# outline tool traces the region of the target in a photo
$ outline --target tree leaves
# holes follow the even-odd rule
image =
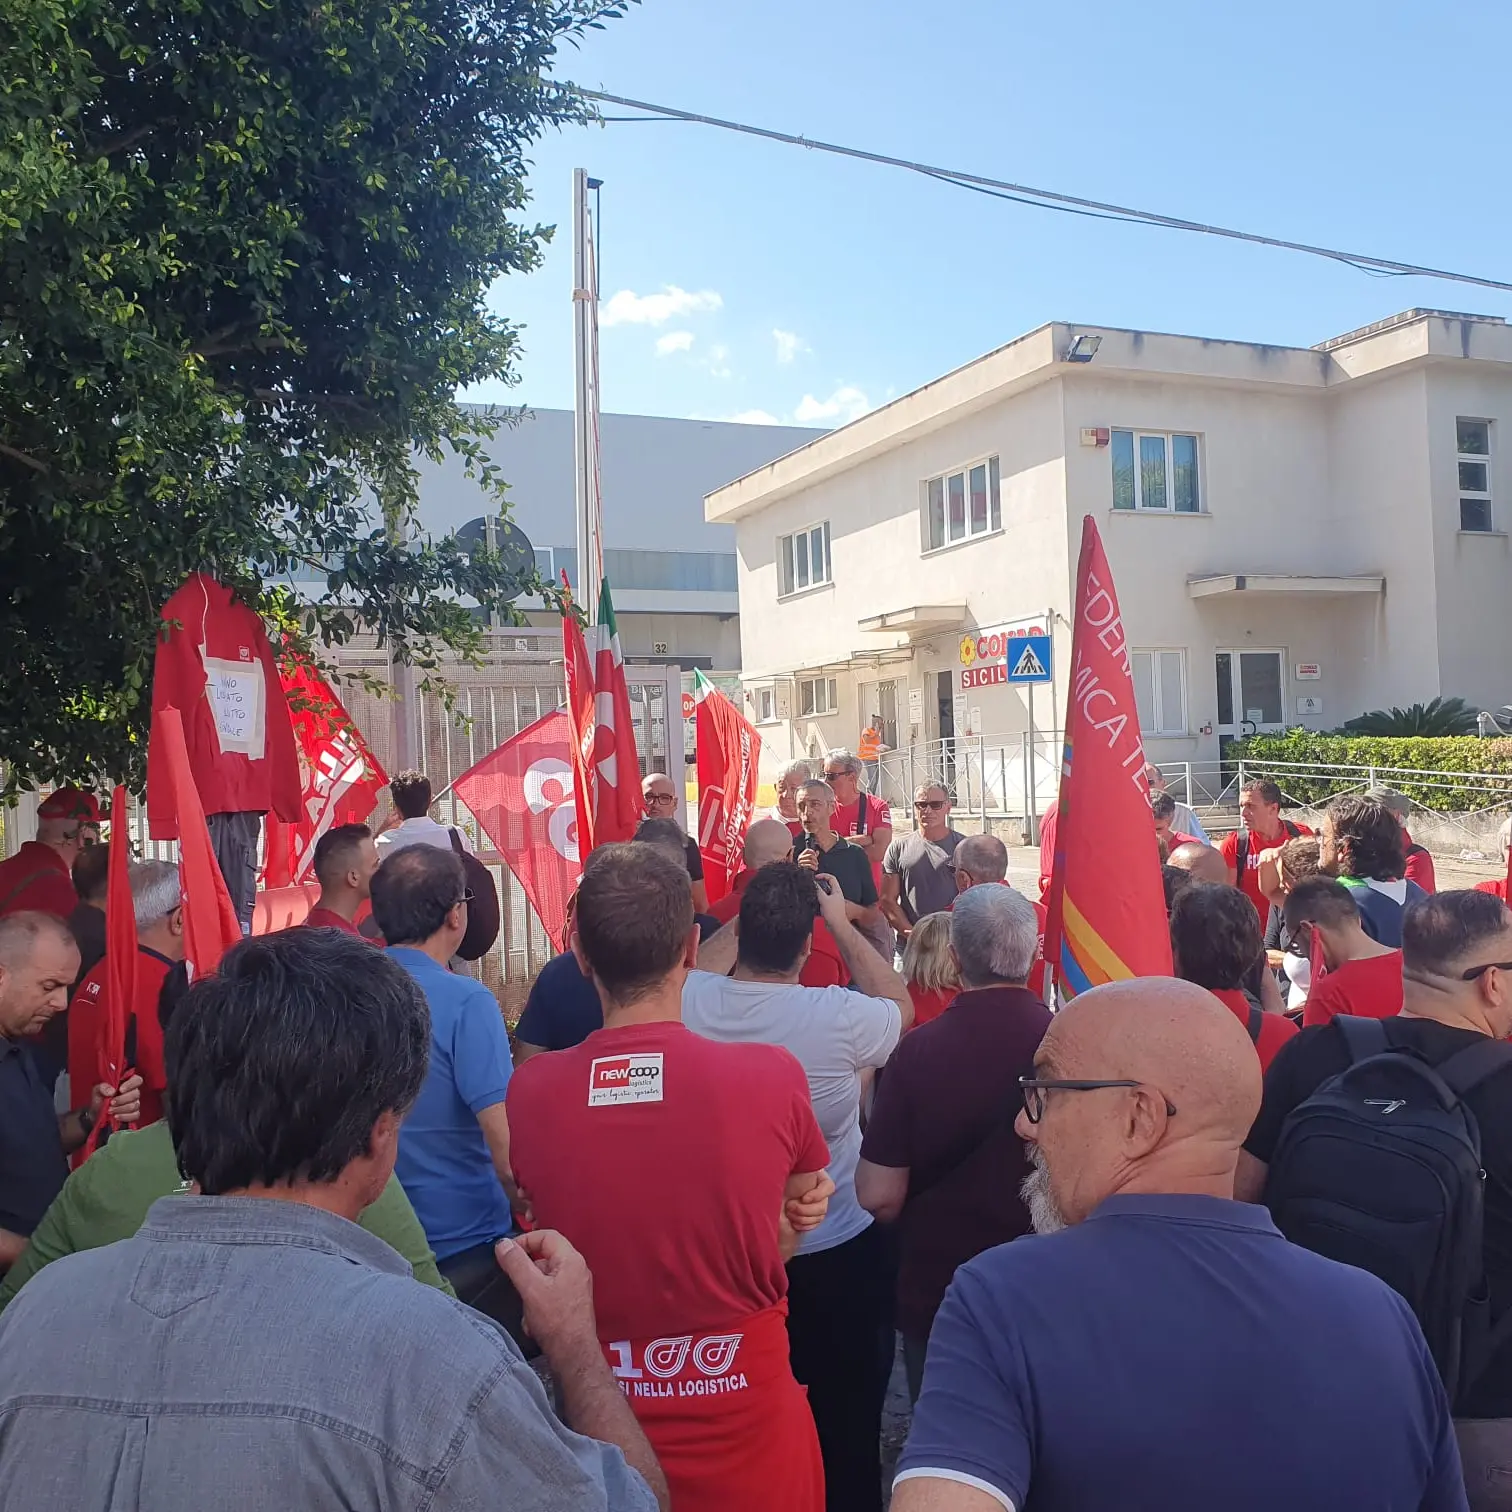
[[[551,229],[524,222],[526,149],[549,125],[583,118],[584,102],[547,76],[558,46],[624,7],[566,0],[0,0],[0,637],[10,674],[0,681],[0,750],[12,784],[140,775],[158,608],[191,570],[212,571],[307,647],[334,646],[364,631],[423,664],[479,644],[474,604],[494,609],[541,584],[510,577],[495,556],[417,537],[415,454],[466,458],[486,513],[502,511],[506,487],[480,446],[501,418],[461,410],[456,389],[483,379],[510,379],[519,335],[484,299],[496,278],[536,267]]]

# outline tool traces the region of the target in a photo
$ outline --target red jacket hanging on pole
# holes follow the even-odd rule
[[[231,591],[203,573],[194,573],[163,607],[160,617],[165,629],[157,645],[152,696],[154,716],[167,706],[180,709],[192,773],[206,814],[237,812],[273,813],[287,823],[300,817],[301,781],[291,720],[264,624],[253,610],[233,599]],[[148,810],[151,836],[156,840],[177,837],[176,811],[162,757],[150,741],[148,756]]]

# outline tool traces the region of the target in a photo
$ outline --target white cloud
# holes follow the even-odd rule
[[[694,333],[684,330],[678,330],[666,334],[658,338],[655,345],[657,356],[666,356],[674,353],[687,352],[695,342]]]
[[[729,349],[722,345],[715,345],[710,350],[707,368],[711,377],[721,380],[728,379],[732,376],[732,370],[728,365]]]
[[[838,387],[827,399],[820,400],[811,394],[806,394],[795,410],[795,420],[802,424],[838,419],[845,421],[854,420],[871,408],[867,395],[858,388],[850,385]]]
[[[784,365],[792,363],[796,356],[810,350],[806,342],[798,334],[775,327],[771,333],[776,345],[776,361]]]
[[[660,293],[640,295],[626,289],[614,294],[602,308],[600,315],[600,326],[607,327],[625,324],[660,326],[672,319],[689,315],[719,311],[724,305],[719,292],[708,290],[691,292],[674,285],[666,285]]]
[[[763,409],[749,409],[727,417],[730,423],[764,425],[781,425],[782,421],[778,417]]]

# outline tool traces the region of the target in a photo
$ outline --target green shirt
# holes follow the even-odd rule
[[[0,1311],[10,1302],[28,1279],[53,1261],[74,1253],[107,1245],[135,1236],[155,1200],[188,1190],[180,1174],[166,1121],[160,1120],[140,1130],[119,1133],[68,1178],[62,1190],[41,1219],[21,1256],[0,1281]],[[440,1274],[422,1228],[401,1185],[392,1175],[382,1195],[358,1217],[359,1225],[386,1243],[411,1265],[416,1280],[454,1296],[453,1288]]]

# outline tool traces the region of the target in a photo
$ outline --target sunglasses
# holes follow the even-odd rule
[[[1031,1125],[1039,1124],[1043,1116],[1047,1092],[1053,1090],[1080,1092],[1118,1088],[1137,1088],[1146,1084],[1133,1080],[1038,1079],[1030,1077],[1021,1077],[1018,1082],[1023,1098],[1026,1115]],[[1167,1117],[1175,1116],[1177,1111],[1168,1099],[1164,1099]]]
[[[466,888],[456,903],[470,903],[475,900],[476,895],[474,891],[470,888]],[[455,902],[452,906],[456,906]]]
[[[915,800],[913,807],[917,810],[938,810],[945,808],[945,800]]]
[[[1487,972],[1494,969],[1505,972],[1512,972],[1512,962],[1491,962],[1469,969],[1460,974],[1460,981],[1469,982],[1477,980]]]
[[[828,770],[824,771],[823,775],[826,780],[831,780],[848,777],[854,775],[847,769],[839,769],[837,770]]]

